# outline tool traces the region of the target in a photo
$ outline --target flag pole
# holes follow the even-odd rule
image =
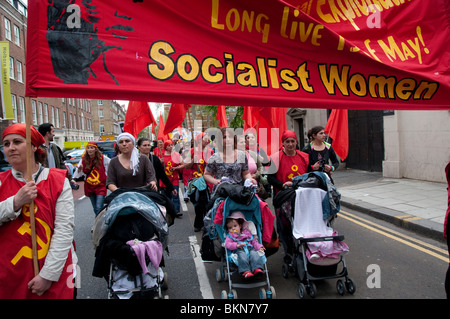
[[[27,161],[27,174],[26,178],[28,182],[32,180],[32,170],[33,170],[31,158],[33,156],[31,148],[31,118],[32,114],[30,98],[26,96],[25,100],[25,104],[26,124],[26,139]],[[39,269],[37,249],[36,230],[36,226],[34,204],[33,199],[29,205],[30,216],[30,220],[32,252],[32,257],[34,274],[36,277],[39,273]]]
[[[191,139],[194,139],[193,132],[193,126],[191,122],[191,118],[190,111],[191,107],[187,109],[188,117],[188,122],[189,120],[188,127],[190,127],[191,137]]]

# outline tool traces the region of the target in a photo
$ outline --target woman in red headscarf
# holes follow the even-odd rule
[[[55,168],[49,169],[42,166],[40,162],[43,158],[39,146],[44,143],[43,137],[35,128],[31,126],[31,150],[35,155],[27,159],[26,124],[14,124],[5,129],[2,134],[2,141],[6,157],[12,166],[11,170],[0,173],[0,299],[23,299],[27,298],[38,299],[50,299],[65,298],[70,299],[74,297],[73,273],[76,256],[73,249],[74,217],[74,206],[72,192],[69,182],[66,177],[67,171]],[[30,204],[34,202],[39,271],[38,275],[34,275],[30,224]],[[28,171],[27,161],[31,161],[31,172]],[[33,180],[25,180],[30,172]]]
[[[104,199],[107,193],[106,188],[107,171],[110,160],[108,157],[103,155],[98,148],[96,142],[90,141],[87,145],[80,162],[77,167],[79,172],[83,172],[86,176],[84,186],[85,196],[89,198],[92,204],[94,211],[96,217],[103,207]]]
[[[302,175],[308,171],[309,155],[296,149],[297,141],[297,137],[294,131],[285,130],[282,135],[282,150],[271,155],[271,165],[268,177],[268,181],[274,188],[274,192],[276,193],[284,188],[292,185],[292,179],[296,176]]]

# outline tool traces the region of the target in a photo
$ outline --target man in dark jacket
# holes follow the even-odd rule
[[[39,147],[46,150],[47,154],[47,158],[44,164],[45,167],[50,168],[56,168],[63,169],[67,170],[68,174],[67,176],[71,184],[72,188],[77,189],[79,186],[72,180],[72,176],[70,172],[66,166],[64,161],[65,159],[62,151],[57,144],[53,143],[54,137],[55,136],[53,124],[49,123],[42,123],[38,128],[38,130],[43,137],[44,137],[45,143]]]

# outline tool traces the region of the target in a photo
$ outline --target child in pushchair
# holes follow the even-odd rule
[[[217,235],[223,245],[224,251],[221,257],[221,267],[216,272],[216,279],[220,281],[228,279],[229,291],[223,290],[221,294],[222,299],[237,299],[237,292],[234,288],[250,288],[263,287],[259,289],[259,297],[262,299],[271,299],[276,298],[275,289],[270,284],[266,261],[267,259],[262,248],[264,239],[267,243],[271,241],[273,228],[273,215],[268,211],[261,212],[261,202],[257,196],[253,196],[249,201],[244,203],[235,201],[229,197],[223,200],[213,218]],[[243,224],[241,236],[234,236],[227,231],[227,224],[231,226],[230,219],[235,220],[242,220]],[[249,242],[246,242],[246,247],[249,252],[252,251],[252,257],[248,259],[245,249],[241,249],[237,248],[240,239],[245,239],[250,239],[252,247],[248,247]],[[233,278],[235,273],[242,273],[238,278]],[[237,255],[242,253],[242,262]],[[232,226],[228,229],[232,230]]]
[[[241,212],[235,212],[226,219],[227,234],[225,241],[225,248],[227,249],[237,256],[238,271],[245,279],[264,274],[264,260],[261,258],[264,254],[265,247],[258,242],[256,237],[252,233],[244,216]]]
[[[114,195],[108,206],[98,215],[94,224],[93,233],[94,245],[96,249],[93,275],[97,277],[104,277],[108,283],[108,298],[135,299],[162,297],[162,290],[166,288],[166,275],[162,269],[164,265],[163,252],[167,248],[168,234],[168,225],[164,214],[167,213],[164,206],[158,204],[149,197],[137,191],[129,191]]]

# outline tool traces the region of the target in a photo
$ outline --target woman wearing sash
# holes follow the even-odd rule
[[[38,147],[44,143],[42,136],[35,128],[31,126],[31,148],[34,155],[27,159],[26,124],[14,124],[5,129],[2,134],[2,141],[5,155],[12,166],[11,170],[0,173],[0,299],[10,298],[15,299],[35,298],[52,299],[70,299],[74,297],[73,274],[76,262],[76,257],[73,247],[74,219],[74,206],[72,192],[65,170],[44,168],[40,163],[46,156]],[[38,256],[39,272],[35,277],[33,269],[32,250],[30,223],[30,204],[33,200],[34,205]],[[27,181],[27,160],[31,161],[32,181]]]
[[[94,211],[96,217],[103,208],[104,199],[107,193],[106,188],[106,174],[110,160],[108,157],[103,155],[98,148],[96,142],[91,141],[87,143],[86,149],[78,166],[78,171],[82,171],[86,176],[84,186],[85,196],[89,198],[92,204]]]
[[[268,177],[269,183],[273,186],[275,195],[276,194],[283,189],[292,185],[292,179],[307,172],[309,163],[309,155],[296,149],[297,139],[295,132],[287,130],[282,133],[282,150],[271,155],[271,171]],[[290,263],[289,255],[293,248],[292,245],[292,241],[286,239],[287,236],[292,233],[290,222],[281,213],[280,215],[277,209],[276,217],[277,223],[277,229],[279,233],[280,240],[285,250],[285,262]]]

